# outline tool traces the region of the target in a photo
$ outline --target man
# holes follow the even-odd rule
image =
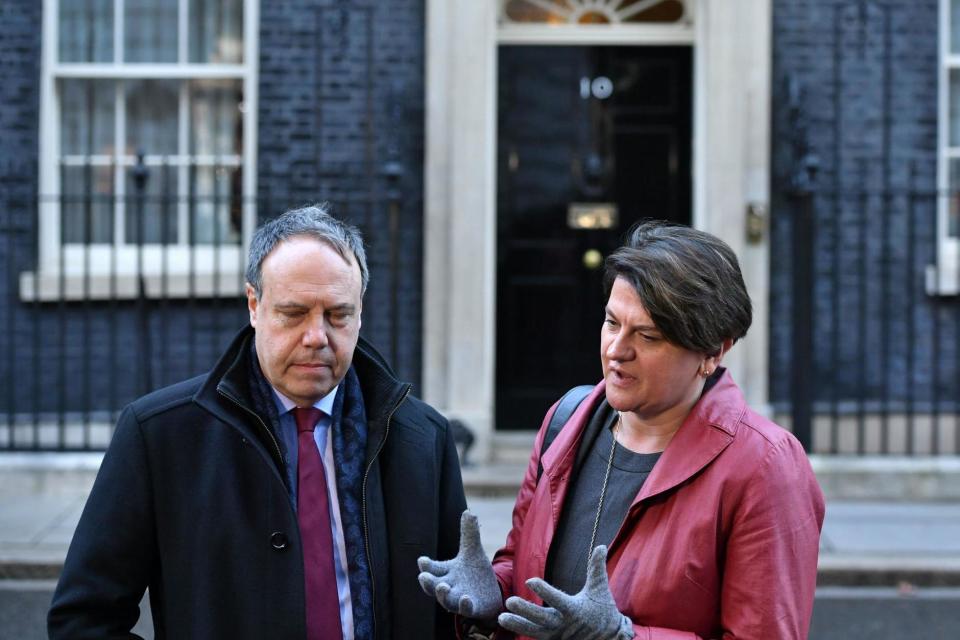
[[[360,234],[316,206],[290,211],[258,229],[250,245],[246,291],[250,322],[209,373],[145,396],[124,409],[71,544],[48,618],[50,638],[129,637],[144,590],[148,587],[156,637],[183,638],[411,639],[454,637],[453,618],[416,590],[417,556],[449,557],[457,552],[457,524],[466,504],[452,434],[445,419],[410,394],[410,385],[398,382],[383,358],[358,335],[368,272]]]

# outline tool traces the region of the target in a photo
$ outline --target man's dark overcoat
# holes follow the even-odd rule
[[[48,619],[51,638],[127,638],[139,615],[138,604],[147,587],[158,638],[300,639],[305,637],[304,578],[297,518],[284,483],[283,459],[268,426],[254,411],[248,385],[252,328],[243,330],[210,373],[149,394],[124,409],[69,549]],[[457,456],[448,422],[429,406],[410,396],[410,385],[398,382],[379,354],[361,338],[353,358],[364,400],[368,429],[363,495],[364,534],[373,584],[375,630],[378,639],[454,638],[452,619],[422,592],[417,581],[417,557],[449,558],[457,554],[460,513],[466,508]]]

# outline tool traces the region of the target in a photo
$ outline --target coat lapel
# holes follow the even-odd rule
[[[703,394],[664,451],[633,503],[632,507],[643,501],[668,491],[682,484],[712,462],[734,439],[738,425],[746,406],[742,394],[733,382],[729,372],[724,371],[714,387]]]

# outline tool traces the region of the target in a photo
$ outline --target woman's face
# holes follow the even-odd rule
[[[633,287],[625,279],[618,277],[614,282],[606,308],[606,316],[601,333],[601,358],[608,402],[615,410],[633,412],[646,421],[674,417],[676,413],[688,411],[699,397],[705,381],[701,374],[706,363],[708,371],[715,368],[714,358],[709,358],[669,342],[654,324]]]

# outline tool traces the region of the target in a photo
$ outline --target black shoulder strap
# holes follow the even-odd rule
[[[568,421],[577,408],[593,389],[594,385],[581,385],[572,388],[566,392],[559,402],[556,410],[550,419],[544,439],[540,450],[537,477],[538,483],[543,471],[542,458],[563,427]]]

